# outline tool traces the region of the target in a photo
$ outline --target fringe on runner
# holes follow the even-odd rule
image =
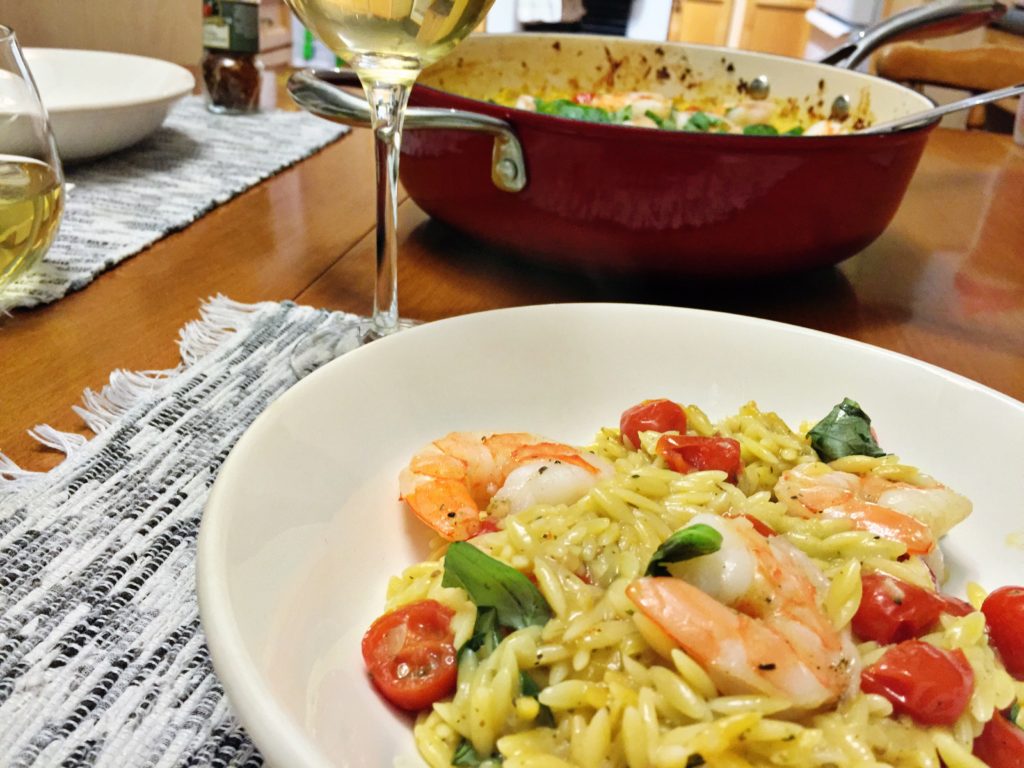
[[[73,405],[72,409],[94,433],[101,434],[132,409],[156,396],[178,376],[200,362],[240,331],[248,328],[259,310],[279,305],[272,302],[245,304],[219,294],[208,299],[200,308],[200,318],[189,322],[180,330],[177,342],[181,359],[179,365],[171,369],[142,371],[115,370],[110,374],[109,382],[98,391],[88,388],[82,393],[82,405]],[[75,456],[88,446],[90,439],[77,433],[63,431],[42,423],[28,430],[28,434],[41,445],[65,454],[65,459]],[[13,490],[14,485],[23,483],[45,473],[23,468],[0,451],[0,489]]]

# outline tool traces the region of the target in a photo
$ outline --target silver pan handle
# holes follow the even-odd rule
[[[522,147],[510,125],[504,121],[490,116],[462,110],[415,107],[407,109],[403,125],[410,129],[459,129],[483,132],[494,136],[492,159],[492,182],[500,189],[510,192],[519,192],[527,185],[527,175]],[[303,70],[293,74],[288,81],[287,88],[294,101],[305,110],[325,119],[357,127],[371,127],[370,109],[366,100],[349,93],[338,86],[361,86],[354,72],[339,70]]]
[[[999,19],[1006,13],[1006,6],[993,0],[936,0],[900,13],[869,27],[858,34],[854,40],[834,49],[818,61],[848,69],[854,69],[872,52],[883,45],[903,39],[923,39],[954,34],[978,27]]]
[[[1008,87],[983,93],[907,116],[878,124],[856,132],[858,134],[872,134],[889,133],[894,131],[921,127],[935,121],[948,114],[973,108],[977,106],[1024,94],[1024,82]]]

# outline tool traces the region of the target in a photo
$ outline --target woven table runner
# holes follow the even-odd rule
[[[293,345],[330,322],[358,322],[358,317],[286,304],[241,305],[219,296],[202,307],[201,319],[187,325],[180,334],[181,365],[174,370],[142,373],[116,371],[103,391],[87,391],[77,412],[98,435],[91,440],[39,426],[33,431],[41,442],[69,454],[62,464],[47,473],[31,473],[0,455],[0,765],[12,768],[31,766],[257,766],[263,760],[233,715],[212,667],[200,625],[195,587],[196,542],[205,501],[220,464],[251,421],[296,380],[288,360]]]
[[[161,129],[134,147],[90,163],[70,166],[66,170],[68,187],[65,210],[58,235],[41,263],[0,291],[0,311],[52,302],[90,283],[97,275],[175,231],[180,230],[206,213],[263,180],[305,158],[342,136],[349,129],[302,112],[270,111],[252,115],[215,115],[206,110],[203,98],[190,95],[174,106]]]

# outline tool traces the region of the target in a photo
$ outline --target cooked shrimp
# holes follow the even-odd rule
[[[972,507],[970,501],[936,482],[923,487],[870,475],[863,476],[834,470],[822,463],[811,463],[796,467],[783,473],[775,488],[775,496],[786,505],[790,513],[802,517],[810,517],[819,514],[825,517],[851,519],[854,529],[863,530],[905,543],[909,554],[926,554],[933,550],[936,541],[970,514]]]
[[[691,520],[717,529],[724,539],[718,552],[669,566],[672,577],[641,578],[627,587],[627,594],[647,618],[651,619],[703,667],[723,694],[759,693],[789,700],[794,709],[812,710],[835,702],[855,684],[855,652],[847,632],[837,632],[819,604],[819,595],[826,587],[825,578],[812,562],[782,537],[763,538],[744,518],[726,518],[702,513]]]
[[[833,120],[822,120],[813,124],[806,129],[803,134],[805,136],[829,136],[845,134],[849,132],[840,122]]]
[[[769,123],[776,110],[776,104],[768,100],[745,100],[726,110],[725,117],[731,122],[740,126]]]
[[[619,93],[596,94],[590,105],[613,112],[631,106],[634,121],[644,118],[653,125],[654,121],[645,117],[649,111],[661,120],[668,117],[672,109],[672,100],[657,93],[634,91]]]
[[[527,94],[522,94],[517,99],[515,103],[514,108],[537,112],[537,106],[535,97]]]
[[[415,455],[399,477],[400,494],[419,518],[449,541],[465,540],[479,533],[484,519],[490,516],[500,517],[536,504],[572,503],[582,497],[599,479],[613,471],[604,460],[592,454],[527,433],[497,433],[455,432],[433,442]]]

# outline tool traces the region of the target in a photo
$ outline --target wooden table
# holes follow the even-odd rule
[[[933,136],[897,218],[877,242],[839,267],[749,284],[709,285],[659,279],[621,280],[599,275],[560,272],[505,257],[429,219],[410,199],[401,204],[400,302],[403,315],[428,320],[499,307],[565,301],[628,301],[710,308],[799,324],[898,351],[959,373],[1024,401],[1024,150],[1004,136],[939,130]],[[175,339],[180,326],[196,316],[202,299],[220,293],[244,302],[291,299],[301,303],[368,313],[372,288],[374,203],[371,136],[359,129],[328,149],[263,183],[103,275],[81,291],[52,304],[0,318],[0,449],[25,468],[46,469],[62,457],[36,444],[25,432],[38,423],[88,433],[71,409],[85,388],[102,387],[112,369],[162,369],[178,364]]]

